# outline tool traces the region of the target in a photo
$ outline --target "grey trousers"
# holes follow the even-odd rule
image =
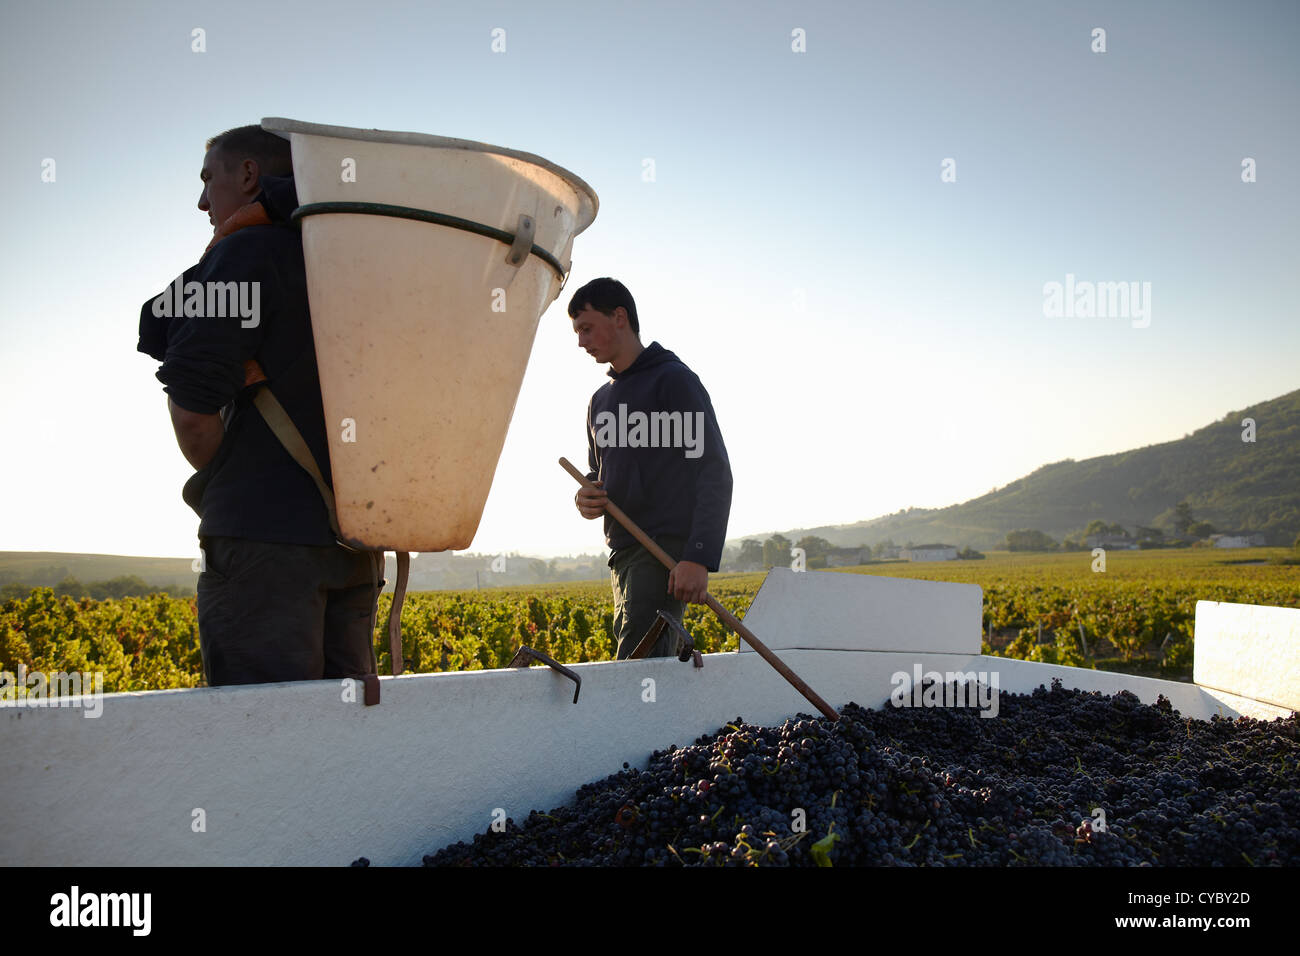
[[[196,586],[199,634],[205,676],[209,686],[352,677],[376,673],[373,639],[378,592],[375,583],[382,587],[382,555],[376,552],[349,552],[337,545],[320,547],[261,542],[238,538],[200,536],[205,565]]]
[[[656,619],[658,611],[663,610],[680,622],[686,605],[669,595],[667,590],[669,571],[641,545],[635,544],[612,553],[609,563],[615,608],[613,624],[617,648],[616,659],[623,660],[629,657]],[[679,639],[674,631],[665,628],[649,657],[668,657],[678,655]],[[679,559],[685,541],[680,537],[662,536],[655,540],[673,559]]]

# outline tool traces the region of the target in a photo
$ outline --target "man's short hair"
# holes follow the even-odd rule
[[[607,277],[592,280],[577,290],[569,303],[568,312],[570,318],[575,318],[586,307],[610,316],[621,305],[626,311],[632,331],[639,336],[639,323],[635,303],[629,290],[620,281]]]
[[[225,131],[207,141],[207,150],[217,149],[225,170],[228,174],[244,159],[256,160],[261,175],[278,176],[293,176],[290,142],[285,138],[265,130],[260,125],[249,125]]]

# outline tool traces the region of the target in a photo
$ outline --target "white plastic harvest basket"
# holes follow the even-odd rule
[[[573,239],[593,221],[599,204],[595,192],[579,178],[537,156],[474,142],[414,133],[353,129],[268,117],[261,126],[291,140],[312,318],[340,530],[349,543],[363,548],[405,551],[465,550],[474,537],[501,452],[541,314],[558,295],[568,271]]]

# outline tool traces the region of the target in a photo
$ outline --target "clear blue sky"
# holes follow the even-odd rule
[[[657,340],[697,371],[713,399],[736,475],[729,536],[859,520],[911,506],[938,507],[972,498],[1051,461],[1094,456],[1177,438],[1227,413],[1300,387],[1300,329],[1294,295],[1300,198],[1294,167],[1300,148],[1300,5],[1293,2],[687,3],[51,3],[6,4],[0,17],[3,94],[0,390],[10,428],[0,479],[0,549],[194,556],[198,521],[179,496],[190,470],[174,444],[154,361],[135,351],[138,307],[200,255],[211,229],[196,205],[204,140],[221,130],[271,116],[462,137],[538,153],[586,178],[601,198],[599,218],[575,243],[572,288],[600,274],[621,277],[637,297],[645,341]],[[560,296],[544,316],[474,551],[562,554],[602,549],[598,525],[578,518],[556,456],[583,457],[585,403],[605,376],[577,346]],[[1080,281],[1151,283],[1150,326],[1122,318],[1045,318],[1042,287],[1071,273]],[[207,52],[190,52],[192,28],[206,30]],[[1258,182],[1240,181],[1244,157],[1256,160]],[[956,160],[957,182],[940,181],[944,159]],[[43,159],[56,160],[57,181],[41,182]],[[791,51],[793,29],[806,30],[806,53]],[[1096,27],[1106,30],[1107,53],[1091,52]],[[506,52],[490,50],[495,27],[506,30]],[[655,160],[656,182],[642,182],[643,158]]]

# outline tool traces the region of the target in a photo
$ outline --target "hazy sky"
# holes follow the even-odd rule
[[[222,130],[269,116],[460,137],[534,152],[581,175],[601,197],[599,217],[575,242],[570,290],[598,275],[619,276],[637,297],[644,341],[659,340],[699,374],[714,403],[736,477],[729,536],[866,519],[910,506],[939,507],[978,496],[1050,461],[1084,458],[1175,439],[1234,410],[1300,388],[1300,330],[1295,302],[1300,192],[1293,167],[1300,152],[1300,3],[1286,2],[688,3],[187,3],[183,2],[5,3],[0,19],[3,92],[0,394],[11,425],[0,480],[0,549],[196,556],[198,519],[179,497],[189,470],[173,439],[155,361],[135,351],[139,305],[199,257],[212,231],[197,203],[204,140]],[[558,455],[583,460],[585,404],[606,376],[580,349],[565,311],[569,289],[545,313],[473,551],[561,554],[603,549],[598,523],[579,518]],[[1045,283],[1138,282],[1149,316],[1046,316]],[[206,31],[206,53],[191,52],[193,28]],[[506,52],[492,52],[492,29],[505,29]],[[56,160],[56,181],[42,182],[44,159]],[[1258,181],[1242,182],[1247,157]]]

